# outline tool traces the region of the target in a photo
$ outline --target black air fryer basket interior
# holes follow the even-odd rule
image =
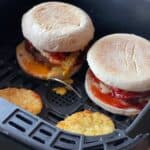
[[[7,87],[25,87],[37,91],[42,96],[44,105],[43,111],[41,112],[40,117],[34,116],[27,112],[1,99],[0,100],[0,131],[9,137],[14,137],[17,141],[36,149],[45,150],[52,149],[73,150],[99,150],[124,149],[133,148],[140,149],[142,144],[142,149],[146,148],[150,140],[147,133],[150,133],[150,106],[149,103],[137,117],[125,117],[117,115],[114,115],[98,107],[89,100],[84,89],[84,78],[87,67],[86,62],[80,72],[73,77],[75,82],[74,87],[81,93],[83,98],[79,99],[74,93],[70,92],[64,96],[59,96],[50,91],[51,88],[59,86],[60,84],[50,81],[43,81],[27,76],[19,67],[16,60],[15,51],[16,45],[23,39],[20,26],[21,26],[21,17],[23,13],[34,5],[41,2],[40,0],[14,0],[12,1],[4,0],[0,2],[0,19],[1,17],[0,30],[1,35],[0,39],[0,88]],[[148,0],[106,0],[68,0],[67,2],[74,4],[84,9],[92,17],[96,30],[95,40],[107,34],[121,32],[134,33],[150,39],[150,1]],[[114,133],[105,136],[87,137],[62,131],[55,127],[55,124],[69,115],[73,113],[85,109],[90,109],[90,110],[103,112],[112,118],[116,125],[117,129]],[[17,149],[17,147],[10,147],[13,149]],[[18,146],[17,143],[12,146]],[[9,142],[9,140],[5,137]]]

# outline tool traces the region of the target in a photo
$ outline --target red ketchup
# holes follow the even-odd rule
[[[106,94],[101,92],[98,86],[96,86],[97,83],[98,85],[101,81],[93,74],[91,70],[89,72],[90,79],[91,77],[93,81],[91,84],[91,88],[90,86],[92,92],[94,96],[101,100],[103,102],[112,106],[123,109],[128,108],[132,108],[141,109],[146,105],[147,101],[144,101],[140,102],[136,99],[146,95],[146,94],[150,92],[142,92],[141,96],[138,92],[130,92],[126,91],[128,92],[119,89],[110,87],[112,89],[112,93],[110,93]]]

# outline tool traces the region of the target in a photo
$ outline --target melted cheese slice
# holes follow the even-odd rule
[[[36,77],[44,79],[49,79],[53,77],[62,78],[67,78],[71,75],[74,70],[76,66],[74,67],[73,67],[75,64],[77,60],[80,53],[81,52],[76,52],[72,53],[68,56],[66,57],[64,61],[62,61],[62,64],[58,66],[56,65],[51,65],[51,67],[48,66],[40,63],[35,60],[32,55],[29,54],[25,49],[24,42],[21,43],[21,44],[17,46],[16,53],[17,51],[17,57],[19,64],[24,71],[29,74]]]

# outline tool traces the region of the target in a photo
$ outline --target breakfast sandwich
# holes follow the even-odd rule
[[[35,6],[29,10],[23,15],[22,20],[22,29],[23,35],[25,39],[22,43],[17,46],[16,53],[18,62],[21,68],[27,73],[35,77],[48,80],[49,79],[55,77],[63,79],[68,78],[74,74],[79,70],[83,63],[85,54],[86,54],[86,49],[90,42],[93,38],[94,34],[94,27],[92,22],[90,18],[86,12],[77,7],[70,4],[65,3],[61,2],[45,2]]]
[[[89,68],[86,74],[85,85],[86,91],[91,100],[99,106],[110,112],[117,114],[128,116],[135,115],[139,113],[142,109],[148,102],[150,98],[150,42],[142,37],[132,34],[113,34],[104,37],[100,39],[92,46],[88,52],[87,57]]]

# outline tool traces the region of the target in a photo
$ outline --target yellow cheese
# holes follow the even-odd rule
[[[67,57],[66,58],[62,63],[63,73],[63,75],[66,79],[68,77],[72,69],[72,68],[75,64],[79,55],[80,55],[80,52],[75,52],[73,53],[72,53]]]
[[[72,53],[68,56],[67,56],[60,66],[53,66],[51,69],[50,75],[51,74],[53,73],[55,77],[56,76],[58,75],[56,74],[60,75],[61,74],[63,78],[63,79],[67,79],[70,75],[73,69],[73,67],[77,61],[77,59],[80,54],[80,52],[76,52]]]
[[[64,87],[55,87],[57,88],[53,88],[52,91],[53,91],[57,94],[62,96],[66,94],[67,93],[67,89]]]
[[[66,79],[63,81],[71,85],[72,84],[75,82],[70,78],[68,79]]]

